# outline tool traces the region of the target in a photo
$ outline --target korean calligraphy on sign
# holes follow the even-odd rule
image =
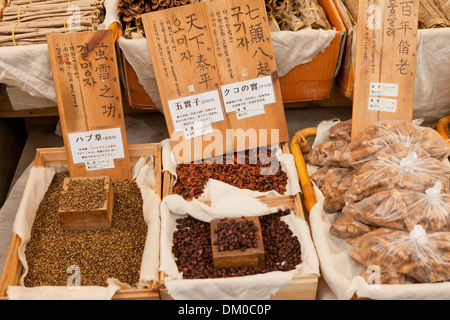
[[[167,101],[167,105],[171,118],[168,127],[175,131],[184,131],[186,140],[206,132],[201,130],[194,134],[194,128],[210,128],[213,123],[225,121],[219,95],[220,83],[208,25],[202,10],[202,4],[177,8],[181,10],[165,10],[156,14],[149,15],[147,27],[150,40],[154,49],[154,69],[160,77],[158,84],[163,101]]]
[[[269,130],[277,128],[281,131],[281,141],[287,141],[288,137],[275,60],[264,1],[223,0],[196,3],[142,15],[149,50],[159,89],[169,133],[184,132],[184,140],[203,137],[202,141],[208,140],[208,134],[215,129],[226,131],[230,129],[263,128]],[[252,122],[245,120],[252,117]]]
[[[355,81],[353,117],[359,120],[354,122],[352,135],[356,135],[367,125],[379,120],[400,119],[412,121],[413,109],[418,20],[418,0],[360,0],[356,38],[355,65]]]
[[[230,127],[237,129],[276,130],[280,133],[280,141],[287,141],[289,137],[286,128],[286,121],[277,72],[277,67],[274,54],[264,1],[260,0],[249,1],[241,0],[224,0],[222,1],[210,1],[205,3],[206,10],[211,30],[219,68],[222,96]],[[247,144],[247,148],[255,147]]]
[[[129,168],[124,127],[123,110],[113,35],[111,29],[101,31],[49,35],[47,39],[50,58],[61,123],[66,149],[72,156],[69,167],[73,166],[77,176],[87,175],[87,171],[95,171],[96,166],[92,166],[92,162],[101,158],[107,163],[106,167],[114,172],[118,172],[118,176],[129,177]],[[70,148],[72,143],[81,142],[81,135],[77,141],[68,139],[69,134],[82,134],[104,128],[113,128],[120,131],[120,138],[116,144],[120,157],[108,157],[108,153],[104,152],[93,154],[91,158],[85,160],[91,162],[89,166],[76,161],[78,155],[70,153],[76,149]],[[106,174],[106,172],[93,172],[92,175],[101,174]],[[114,159],[123,159],[118,162]]]

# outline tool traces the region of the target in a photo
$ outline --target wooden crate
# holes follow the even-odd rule
[[[18,250],[22,239],[18,235],[14,234],[12,240],[3,272],[0,282],[0,299],[7,300],[7,287],[18,285],[22,273],[23,267],[18,257]],[[156,193],[161,197],[161,149],[160,144],[132,144],[128,145],[130,165],[134,165],[138,161],[140,157],[149,154],[153,155],[155,160],[156,186]],[[52,165],[67,165],[67,159],[64,147],[60,148],[49,148],[37,149],[33,165],[35,167],[48,167]],[[118,290],[113,297],[114,300],[159,300],[159,283],[152,283],[150,288],[142,289]]]
[[[332,0],[319,0],[318,2],[322,7],[330,24],[336,31],[335,37],[324,51],[320,53],[311,61],[296,67],[282,77],[280,77],[280,84],[282,96],[284,102],[291,102],[320,100],[329,98],[335,80],[336,70],[339,65],[339,60],[342,53],[343,40],[346,29]]]
[[[129,105],[133,108],[138,109],[144,109],[148,110],[157,111],[156,105],[151,98],[145,91],[144,87],[139,83],[139,80],[135,71],[128,61],[122,51],[120,55],[121,56],[122,66],[121,75],[123,79],[124,88],[126,92],[125,96],[128,101]]]
[[[284,287],[280,289],[281,290],[270,299],[274,300],[315,300],[317,291],[318,281],[318,275],[313,274],[303,275],[298,274],[293,277],[291,282]],[[304,220],[304,218],[300,195],[298,194],[294,196],[262,197],[261,200],[269,206],[274,207],[282,206],[286,209],[294,209],[295,215]],[[164,278],[167,276],[161,271],[160,288],[159,288],[161,300],[173,300],[164,284]],[[208,201],[203,201],[207,204],[208,204]]]
[[[293,276],[293,280],[270,299],[275,300],[315,300],[316,296],[319,276],[314,274],[308,275],[298,275]],[[296,216],[300,217],[301,219],[305,220],[304,210],[300,193],[295,194],[297,195],[287,195],[262,197],[259,199],[268,205],[268,206],[273,207],[283,206],[287,209],[293,209]],[[174,181],[174,177],[166,170],[163,174],[163,198],[168,195],[172,194],[171,187]],[[160,278],[160,288],[159,288],[161,300],[173,300],[164,284],[165,273],[161,271]],[[290,153],[287,143],[282,143],[282,149],[284,153]],[[210,204],[210,200],[199,200],[208,205]]]
[[[342,51],[343,40],[346,29],[332,0],[319,0],[319,4],[322,6],[331,25],[336,31],[336,35],[328,47],[311,61],[302,65],[297,66],[285,75],[279,78],[283,103],[329,99],[334,82],[336,70]],[[121,75],[123,78],[128,102],[133,108],[140,109],[157,110],[154,102],[145,91],[138,79],[135,71],[126,59],[125,55],[122,53],[121,61],[123,66]]]

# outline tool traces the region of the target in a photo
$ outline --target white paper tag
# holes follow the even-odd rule
[[[368,110],[378,111],[391,112],[395,113],[397,108],[397,101],[396,99],[378,98],[373,97],[369,97],[369,101]]]
[[[370,95],[373,96],[384,96],[397,97],[398,95],[398,84],[390,83],[379,83],[371,82],[370,85]]]
[[[211,130],[212,132],[211,124],[217,122],[224,120],[224,115],[222,110],[219,92],[217,90],[180,98],[168,101],[169,109],[174,127],[174,131],[184,131],[186,139],[194,134],[194,127],[196,127],[198,132],[200,133],[206,130]]]
[[[184,135],[185,139],[189,139],[211,133],[213,132],[213,129],[211,123],[207,123],[195,122],[191,127],[185,128],[184,129]]]
[[[276,102],[271,75],[264,77],[238,82],[222,86],[222,94],[225,105],[225,109],[227,113],[233,112],[240,108],[249,108],[256,107],[259,111],[264,110],[259,107]]]
[[[100,159],[96,160],[85,161],[86,170],[89,171],[100,170],[107,169],[111,169],[115,168],[114,161],[113,159]]]
[[[107,129],[74,133],[67,134],[69,140],[73,162],[74,164],[85,163],[89,161],[104,159],[110,159],[112,160],[125,158],[124,149],[120,128],[114,128],[110,129]]]
[[[238,120],[263,114],[265,113],[265,110],[264,105],[252,105],[254,106],[244,107],[239,107],[236,111],[236,115]]]

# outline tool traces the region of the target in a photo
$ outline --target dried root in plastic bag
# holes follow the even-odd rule
[[[387,227],[406,231],[410,231],[417,225],[421,225],[427,232],[450,231],[450,193],[446,193],[442,191],[442,184],[438,181],[433,187],[422,192],[418,192],[410,190],[393,189],[377,193],[358,202],[349,203],[343,208],[342,212],[365,224],[381,227]]]
[[[324,211],[331,213],[339,211],[345,206],[345,195],[350,188],[352,183],[352,180],[355,174],[354,170],[350,168],[330,168],[326,174],[324,179],[323,194],[325,199],[324,202]]]
[[[310,178],[315,184],[319,189],[320,191],[324,191],[323,190],[324,181],[326,174],[330,168],[326,166],[322,167],[313,173],[310,177]]]
[[[350,244],[353,244],[358,238],[367,233],[372,231],[373,228],[355,219],[349,214],[342,214],[331,226],[330,230],[330,234],[336,237],[344,240]]]
[[[435,130],[431,128],[427,127],[416,127],[418,131],[419,137],[419,143],[420,147],[424,149],[431,157],[441,161],[445,160],[446,158],[450,156],[450,146],[440,134]]]
[[[401,190],[400,192],[402,200],[405,203],[404,220],[407,230],[411,230],[417,225],[421,225],[427,232],[436,231],[450,231],[450,193],[442,191],[442,185],[439,181],[436,185],[422,193],[420,192]]]
[[[381,273],[392,272],[397,272],[408,276],[421,283],[428,283],[446,281],[450,279],[450,232],[442,232],[428,233],[420,226],[416,226],[411,232],[407,232],[388,228],[379,228],[358,238],[350,251],[350,256],[367,267],[378,266]]]
[[[369,126],[360,134],[352,140],[342,152],[340,161],[343,165],[352,167],[357,170],[368,161],[374,158],[377,154],[393,144],[401,145],[405,148],[409,147],[413,148],[420,147],[431,156],[439,160],[445,160],[450,154],[450,146],[437,131],[430,128],[424,128],[416,126],[409,121],[397,120],[384,120]]]
[[[307,161],[313,165],[341,167],[342,166],[340,161],[341,157],[341,153],[348,144],[348,142],[344,140],[333,140],[327,141],[314,145],[310,151],[307,156]]]
[[[373,160],[369,161],[361,167],[358,173],[353,179],[351,187],[345,198],[346,203],[350,203],[355,201],[359,201],[376,193],[394,188],[410,190],[421,192],[433,187],[438,182],[442,182],[442,191],[447,192],[450,188],[450,167],[442,162],[431,157],[425,153],[420,153],[420,157],[416,151],[403,150],[404,152],[394,155],[381,153]]]
[[[351,142],[351,135],[352,119],[348,120],[342,121],[333,126],[329,128],[328,133],[328,138],[331,140],[343,140],[347,142]]]
[[[354,219],[368,225],[398,229],[402,230],[406,230],[406,226],[404,220],[406,205],[402,200],[400,190],[392,189],[377,193],[358,202],[349,203],[343,208],[342,212],[350,216]]]

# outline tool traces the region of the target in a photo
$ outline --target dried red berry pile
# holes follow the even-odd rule
[[[265,252],[265,265],[263,268],[259,267],[246,267],[219,269],[213,267],[212,251],[210,237],[210,224],[195,219],[191,217],[177,219],[177,229],[173,235],[173,242],[172,253],[174,254],[179,271],[183,273],[183,279],[215,278],[241,276],[263,273],[274,271],[286,271],[294,269],[296,265],[301,264],[301,249],[299,241],[289,228],[287,224],[279,218],[290,213],[290,210],[281,210],[275,213],[260,217],[262,235]]]
[[[242,217],[242,220],[230,219],[225,218],[221,220],[214,231],[217,235],[217,240],[213,244],[218,247],[219,252],[228,251],[239,250],[243,251],[249,248],[257,248],[258,244],[258,235],[257,233],[258,229],[254,222],[246,219],[245,217]]]
[[[177,181],[173,187],[172,193],[180,195],[187,199],[198,198],[202,193],[205,185],[211,178],[234,186],[243,189],[249,189],[255,191],[265,192],[274,190],[281,194],[286,193],[287,175],[281,168],[281,166],[274,154],[269,149],[262,152],[258,152],[254,150],[249,151],[236,153],[233,155],[224,155],[219,163],[218,157],[210,158],[199,163],[181,164],[177,166]]]

